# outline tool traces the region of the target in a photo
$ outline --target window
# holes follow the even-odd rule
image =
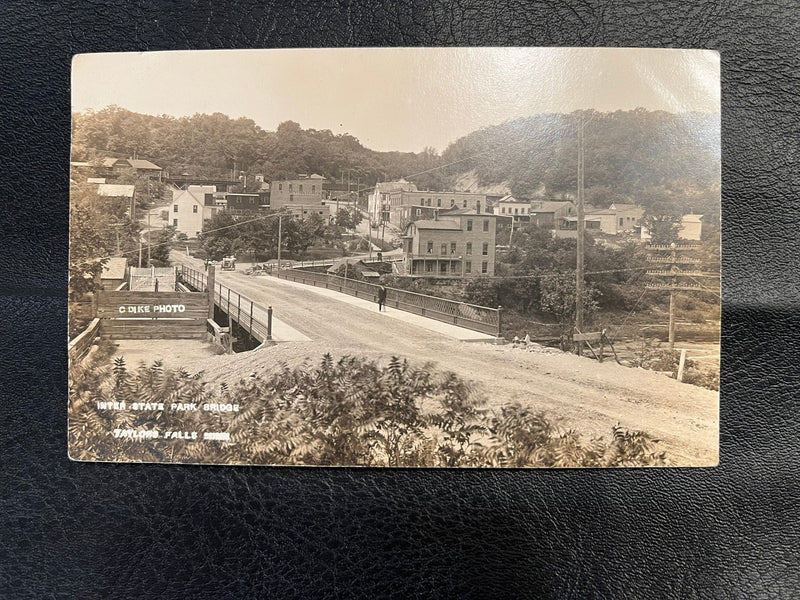
[[[455,203],[455,200],[451,198],[450,201],[450,206],[451,208],[454,207]]]
[[[193,213],[198,213],[198,207],[197,205],[193,205]]]
[[[173,226],[176,227],[178,226],[178,219],[173,219]]]
[[[467,231],[472,231],[473,229],[473,221],[471,220],[467,220]]]
[[[437,207],[441,207],[442,205],[442,203],[441,198],[437,198]]]
[[[433,272],[434,263],[432,262],[427,262],[425,263],[426,267],[426,272]]]
[[[174,204],[173,207],[173,212],[176,213],[178,212],[178,204]]]
[[[482,245],[482,255],[487,256],[488,254],[488,242],[484,242]]]
[[[465,200],[467,199],[463,200],[463,208],[467,208],[467,200]]]
[[[484,232],[488,232],[489,230],[489,220],[487,219],[483,221],[483,230]]]
[[[515,215],[518,214],[519,210],[518,208],[514,208],[514,213]]]
[[[315,193],[316,191],[316,186],[314,185],[312,185],[312,193]]]
[[[427,207],[428,206],[431,206],[431,198],[428,198],[426,202]]]
[[[433,251],[433,241],[428,241],[427,244],[427,253],[431,254]]]
[[[279,191],[282,191],[283,188],[282,183],[279,183],[278,186]]]
[[[416,216],[420,216],[422,211],[420,210],[422,209],[417,208],[415,212],[416,212]]]
[[[303,184],[299,184],[299,192],[302,193],[303,193]]]
[[[466,261],[465,264],[465,273],[467,273],[468,274],[472,272],[472,265],[471,261]]]
[[[441,255],[446,255],[447,253],[447,245],[446,243],[442,243],[441,246]]]
[[[505,215],[506,209],[505,207],[501,207],[501,213]]]
[[[488,272],[488,262],[484,261],[483,260],[481,267],[481,273],[483,274],[487,274]]]
[[[450,247],[450,253],[451,255],[455,255],[456,253],[456,249],[457,247],[456,242],[451,242]]]
[[[289,191],[293,191],[293,184],[290,183],[289,186]]]
[[[450,272],[452,273],[456,273],[457,262],[455,261],[451,261],[450,264]]]
[[[466,255],[468,256],[472,255],[472,244],[473,243],[469,242],[467,243],[466,244]]]
[[[447,264],[446,262],[442,262],[440,265],[440,274],[442,275],[446,275],[447,273]]]
[[[624,221],[623,218],[620,218],[619,221],[619,225],[622,226],[624,225]]]

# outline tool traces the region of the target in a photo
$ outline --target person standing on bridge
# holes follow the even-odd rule
[[[387,289],[382,285],[378,288],[377,298],[379,311],[383,311],[385,305],[387,294]]]

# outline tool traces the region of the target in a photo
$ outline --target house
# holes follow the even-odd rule
[[[215,186],[190,185],[184,190],[177,189],[173,190],[173,202],[168,220],[171,225],[175,227],[177,232],[186,234],[190,238],[197,237],[203,230],[205,221],[211,218],[219,209],[215,201]]]
[[[330,217],[330,208],[326,202],[323,190],[323,184],[326,180],[323,176],[316,174],[309,175],[299,175],[293,179],[275,180],[270,183],[270,208],[275,211],[284,211],[303,216],[309,216],[313,214],[317,214],[327,221]]]
[[[528,214],[529,214],[529,221],[533,224],[551,229],[558,229],[562,227],[564,218],[575,216],[577,212],[575,205],[571,202],[567,201],[537,201],[530,202]]]
[[[692,214],[688,214],[682,216],[678,234],[679,239],[697,241],[701,240],[702,236],[702,224],[703,215]]]
[[[411,222],[406,226],[403,238],[403,253],[402,274],[414,277],[459,278],[475,276],[494,276],[497,215],[464,209],[455,209],[436,214],[434,219],[424,219]]]
[[[640,226],[645,211],[640,207],[634,204],[624,203],[615,203],[610,204],[610,210],[616,211],[617,227],[618,231],[631,231]]]

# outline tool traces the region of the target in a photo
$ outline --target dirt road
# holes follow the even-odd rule
[[[210,380],[233,382],[254,370],[261,373],[280,368],[282,364],[294,366],[306,361],[316,365],[324,353],[366,356],[386,363],[393,354],[418,365],[429,363],[477,383],[492,408],[516,401],[546,412],[562,429],[607,436],[617,422],[630,429],[642,430],[656,437],[672,462],[681,465],[715,465],[718,459],[718,393],[676,381],[653,372],[619,366],[612,360],[599,364],[593,360],[570,355],[527,352],[509,346],[464,342],[389,317],[379,312],[317,294],[313,288],[302,288],[272,277],[253,277],[236,272],[217,272],[217,279],[260,303],[273,306],[276,317],[309,337],[311,341],[281,343],[249,353],[201,359],[195,367],[203,369]],[[183,256],[183,260],[196,267],[194,261]]]

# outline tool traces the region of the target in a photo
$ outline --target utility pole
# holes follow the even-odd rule
[[[151,235],[150,222],[151,212],[148,208],[147,216],[147,220],[148,230],[147,234],[148,240],[147,256],[148,264],[149,266],[151,263]]]
[[[696,269],[703,263],[701,259],[685,256],[684,253],[697,250],[701,246],[692,244],[678,245],[673,243],[669,245],[650,245],[646,248],[649,252],[647,259],[649,263],[657,263],[652,267],[659,270],[648,270],[645,274],[665,280],[661,283],[653,283],[646,285],[647,289],[666,290],[670,291],[669,303],[668,347],[671,352],[674,348],[675,334],[675,300],[677,291],[695,292],[708,290],[696,282],[700,278],[719,279],[719,274],[690,269]],[[688,278],[696,283],[688,282]]]
[[[281,238],[282,234],[282,215],[279,215],[278,239],[277,253],[278,269],[281,270],[281,248],[282,242]]]
[[[584,195],[584,117],[582,111],[578,128],[578,162],[577,185],[577,250],[576,273],[576,313],[575,328],[579,333],[583,333],[584,301],[584,232],[585,228]],[[578,341],[577,350],[578,355],[582,355],[583,341]]]

